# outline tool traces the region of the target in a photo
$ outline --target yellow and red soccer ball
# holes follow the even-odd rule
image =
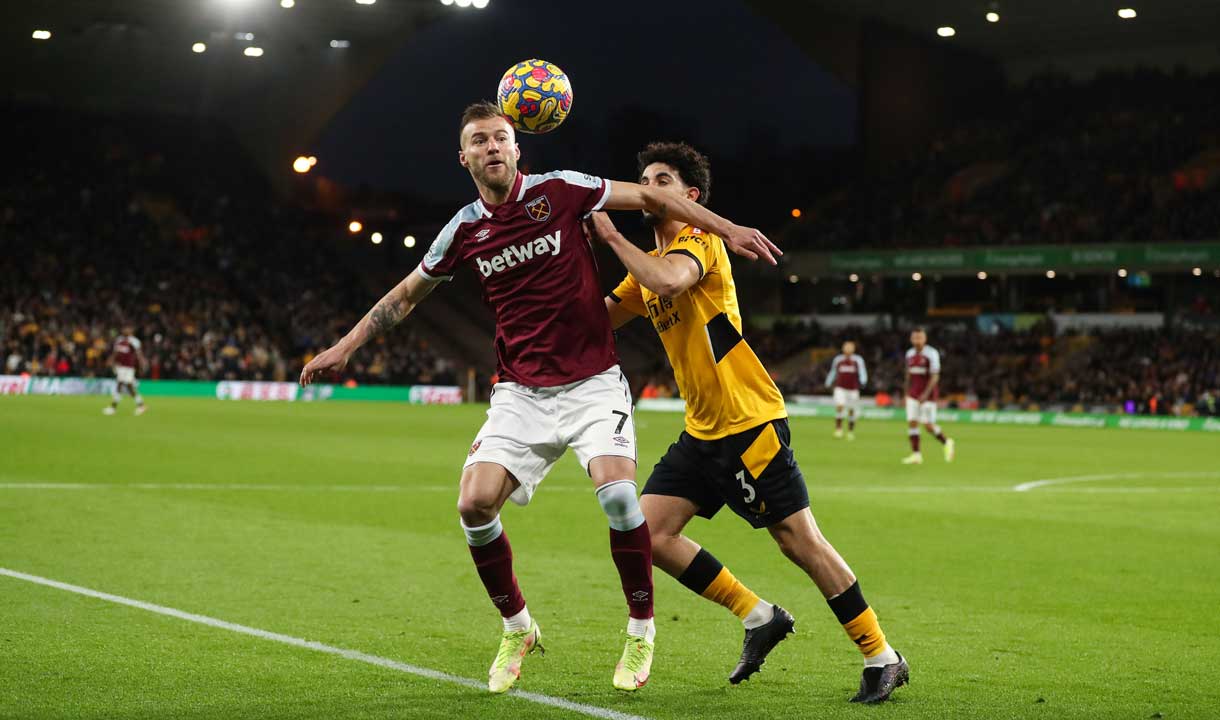
[[[558,127],[568,116],[572,103],[572,88],[568,77],[558,66],[541,59],[530,59],[518,63],[505,72],[498,87],[497,100],[500,109],[518,131],[538,134],[550,132]]]

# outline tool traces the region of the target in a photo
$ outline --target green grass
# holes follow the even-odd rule
[[[906,438],[900,423],[862,424],[856,443],[833,442],[826,421],[796,419],[792,431],[820,526],[852,565],[893,644],[910,658],[914,682],[885,707],[865,708],[846,704],[859,679],[859,658],[812,585],[778,553],[768,537],[726,512],[688,530],[758,592],[796,614],[799,634],[779,647],[761,675],[737,688],[725,680],[739,653],[741,625],[727,613],[657,573],[658,653],[650,686],[630,697],[610,689],[626,613],[607,547],[604,519],[574,458],[561,461],[529,507],[504,511],[524,593],[547,634],[548,655],[528,658],[520,688],[652,718],[1150,718],[1216,717],[1220,712],[1214,672],[1220,653],[1216,623],[1220,606],[1220,441],[1207,434],[958,426],[959,461],[947,466],[930,443],[924,467],[901,467]],[[498,641],[499,622],[473,570],[455,516],[456,486],[462,461],[482,418],[482,408],[343,403],[287,404],[154,399],[146,416],[102,417],[98,398],[0,398],[0,483],[104,483],[87,489],[0,489],[0,567],[478,679],[483,678]],[[575,718],[581,715],[232,633],[0,576],[0,717],[61,718]],[[637,425],[645,473],[680,430],[681,416],[641,413]],[[1012,492],[1013,484],[1044,478],[1140,471],[1148,475]],[[136,488],[143,484],[274,484],[270,489]],[[400,486],[397,490],[336,490],[334,485]]]

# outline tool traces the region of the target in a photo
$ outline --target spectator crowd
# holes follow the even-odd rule
[[[976,326],[949,325],[929,327],[929,343],[939,351],[942,364],[941,399],[962,408],[1056,408],[1079,411],[1099,411],[1162,415],[1216,415],[1220,394],[1220,329],[1116,329],[1056,334],[1049,319],[1026,330],[980,331]],[[814,324],[788,323],[750,336],[763,349],[781,343],[810,359],[778,382],[788,395],[822,393],[830,362],[844,340],[854,340],[869,369],[870,381],[865,394],[881,393],[901,400],[904,386],[904,357],[909,344],[906,330],[823,329]]]
[[[7,109],[14,131],[3,142],[8,160],[0,174],[0,253],[5,259],[4,283],[0,284],[0,356],[5,374],[108,376],[111,342],[122,325],[131,324],[148,360],[145,377],[169,379],[293,380],[310,357],[345,333],[386,287],[387,273],[362,274],[334,238],[335,220],[276,203],[258,172],[232,159],[243,157],[232,138],[214,128],[180,127],[156,119],[115,122],[49,110]],[[455,384],[457,368],[408,325],[355,356],[345,378],[356,382]]]
[[[785,231],[784,244],[818,250],[875,249],[949,246],[1213,240],[1220,234],[1220,75],[1140,70],[1104,74],[1085,84],[1050,74],[1008,91],[1000,105],[947,130],[904,161],[880,170],[861,167],[855,176],[818,201]]]

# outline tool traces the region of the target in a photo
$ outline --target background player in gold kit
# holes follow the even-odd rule
[[[805,483],[791,450],[786,408],[781,394],[744,338],[728,252],[720,237],[666,216],[645,212],[644,219],[654,230],[656,249],[645,254],[617,231],[606,214],[598,212],[588,222],[590,233],[610,246],[630,272],[605,302],[615,328],[638,316],[648,316],[662,339],[686,407],[685,430],[652,471],[640,503],[652,533],[654,563],[693,591],[728,608],[742,620],[746,630],[742,656],[728,679],[735,684],[759,670],[767,655],[795,626],[790,613],[759,598],[707,551],[681,533],[694,515],[710,518],[725,504],[756,528],[766,527],[785,555],[809,575],[864,656],[865,669],[855,702],[881,702],[908,680],[908,664],[888,643],[850,568],[820,532],[811,513]],[[685,143],[653,143],[638,155],[640,182],[705,205],[710,194],[710,169],[707,159]]]

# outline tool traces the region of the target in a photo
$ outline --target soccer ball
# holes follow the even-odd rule
[[[516,64],[505,72],[500,82],[497,95],[498,107],[518,131],[538,134],[550,132],[558,127],[568,116],[572,103],[572,89],[568,76],[557,66],[541,59],[529,59]]]

